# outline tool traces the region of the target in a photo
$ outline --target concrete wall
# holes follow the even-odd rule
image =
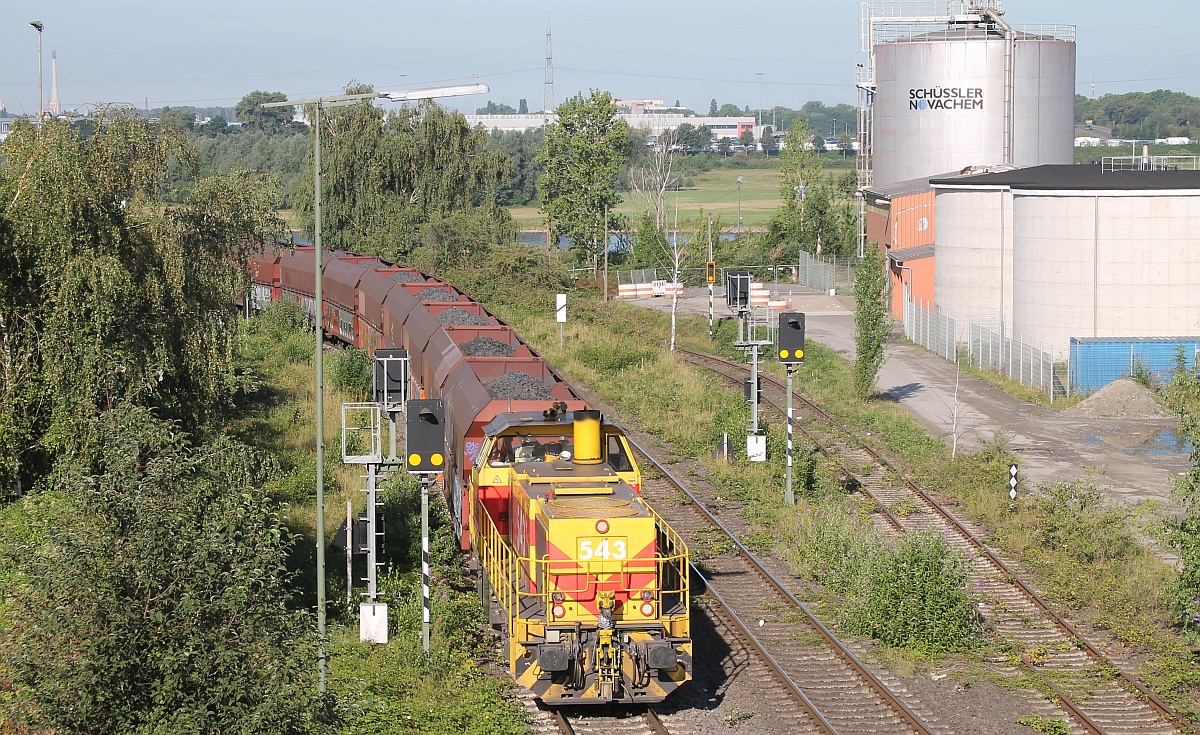
[[[1006,328],[1011,328],[1013,296],[1013,218],[1012,195],[1007,189],[978,187],[937,187],[936,192],[937,229],[935,243],[937,270],[934,301],[939,307],[952,313],[959,319],[959,341],[965,341],[968,317],[989,319],[997,323],[1003,318]]]
[[[1013,330],[1050,346],[1057,357],[1065,357],[1070,337],[1162,337],[1200,334],[1200,192],[1168,191],[1016,192],[1013,198],[1014,224],[1012,242]]]

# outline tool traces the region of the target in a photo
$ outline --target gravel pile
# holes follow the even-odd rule
[[[466,354],[472,356],[498,356],[507,357],[513,355],[515,349],[508,344],[488,337],[480,336],[459,344],[459,348]]]
[[[484,386],[494,399],[529,400],[547,400],[551,398],[550,388],[537,379],[523,372],[513,371],[485,383]]]
[[[429,287],[416,294],[416,299],[421,302],[430,301],[440,301],[444,302],[451,301],[458,301],[456,296],[444,290],[433,287]]]
[[[1063,414],[1100,418],[1123,419],[1130,420],[1171,418],[1172,414],[1157,401],[1153,392],[1131,379],[1124,378],[1111,383],[1078,404],[1064,411]]]
[[[391,281],[402,283],[416,283],[423,282],[426,280],[418,274],[406,272],[399,272],[394,274],[390,278]]]
[[[454,307],[443,311],[437,315],[438,321],[443,324],[453,326],[484,326],[490,324],[489,320],[485,317],[475,315],[459,307]]]

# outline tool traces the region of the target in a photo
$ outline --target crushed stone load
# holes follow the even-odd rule
[[[479,336],[458,345],[464,354],[472,356],[495,356],[508,357],[514,354],[515,348],[504,342],[483,336]]]
[[[440,323],[451,326],[485,326],[491,323],[486,317],[477,316],[459,307],[454,307],[438,313],[436,317]]]
[[[421,302],[430,301],[458,301],[456,296],[444,290],[435,287],[431,287],[423,290],[416,294],[416,299]]]
[[[405,283],[416,283],[423,282],[426,280],[418,274],[407,272],[400,272],[393,274],[389,279],[394,282]]]
[[[1084,417],[1135,420],[1172,418],[1172,414],[1157,401],[1152,391],[1130,378],[1123,378],[1111,383],[1075,406],[1065,410],[1063,414],[1076,415]]]
[[[513,371],[485,383],[484,386],[494,399],[525,400],[551,400],[550,388],[537,379],[523,372]]]

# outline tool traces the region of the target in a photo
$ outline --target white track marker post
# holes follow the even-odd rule
[[[557,294],[556,299],[556,320],[559,324],[560,332],[560,349],[563,349],[563,343],[564,325],[567,320],[567,294]]]
[[[1012,503],[1010,506],[1010,510],[1016,510],[1015,501],[1017,497],[1018,473],[1018,465],[1014,463],[1009,466],[1009,496]]]
[[[347,602],[352,604],[353,598],[353,532],[354,522],[353,520],[352,501],[347,499],[346,508],[346,534],[345,539],[347,587]]]
[[[433,477],[421,477],[421,649],[425,651],[427,656],[430,651],[430,484],[438,481]]]
[[[787,380],[786,388],[787,394],[787,438],[786,449],[787,453],[786,464],[785,497],[786,504],[790,506],[795,505],[795,497],[793,488],[793,380],[794,366],[790,364],[786,366]]]
[[[708,328],[708,337],[710,344],[713,340],[714,334],[714,297],[715,285],[714,280],[708,278],[706,273],[706,280],[708,280],[709,311]],[[712,223],[712,219],[709,215],[708,222],[708,262],[713,263]]]

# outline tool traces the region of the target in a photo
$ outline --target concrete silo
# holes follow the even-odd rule
[[[880,186],[972,166],[1014,165],[1021,166],[1073,162],[1075,59],[1074,26],[1013,27],[1004,21],[998,0],[963,0],[940,2],[907,2],[871,2],[862,4],[862,43],[867,63],[859,68],[861,168],[863,183]]]

